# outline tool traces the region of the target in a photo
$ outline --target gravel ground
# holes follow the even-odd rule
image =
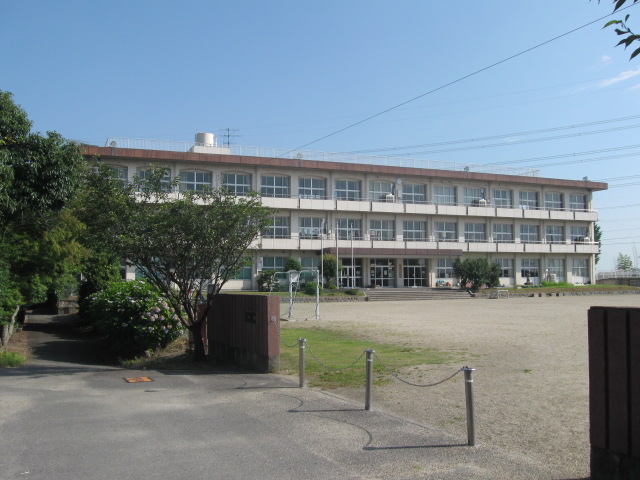
[[[321,304],[321,319],[290,323],[291,327],[319,327],[351,332],[374,341],[440,349],[451,353],[452,359],[448,364],[408,368],[400,374],[412,383],[431,383],[446,377],[464,365],[475,367],[474,384],[477,442],[481,445],[493,445],[529,458],[548,470],[548,479],[584,478],[589,476],[587,310],[592,306],[625,306],[640,307],[640,295],[596,295],[598,296],[517,298],[496,300],[480,299],[437,301],[342,303]],[[435,387],[419,388],[394,380],[387,386],[374,388],[373,406],[457,434],[466,442],[465,401],[463,375]],[[337,393],[364,403],[364,389],[341,389]],[[379,356],[384,362],[384,351]]]

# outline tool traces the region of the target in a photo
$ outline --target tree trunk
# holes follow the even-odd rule
[[[194,347],[193,354],[194,354],[193,358],[194,362],[201,361],[206,361],[206,357],[204,340],[202,336],[202,328],[203,322],[201,318],[188,328],[190,329]]]

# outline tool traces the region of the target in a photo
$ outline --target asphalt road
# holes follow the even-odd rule
[[[33,357],[27,366],[0,370],[0,479],[7,480],[206,479],[542,479],[543,465],[490,446],[466,447],[466,438],[458,438],[431,427],[377,411],[363,411],[363,405],[312,389],[299,389],[294,379],[276,375],[219,373],[195,374],[152,371],[133,371],[101,365],[93,353],[58,317],[38,317],[30,320],[41,325],[29,332]],[[151,382],[127,383],[124,378],[147,376]]]

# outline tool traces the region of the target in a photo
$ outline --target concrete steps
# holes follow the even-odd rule
[[[437,287],[439,288],[386,288],[364,289],[368,301],[402,301],[425,300],[472,299],[470,294],[464,290],[457,288]]]

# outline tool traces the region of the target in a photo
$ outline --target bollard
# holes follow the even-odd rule
[[[474,416],[473,393],[473,376],[474,368],[465,367],[463,367],[465,382],[466,409],[467,419],[468,446],[476,446],[475,437],[475,421]]]
[[[368,349],[366,352],[366,360],[365,364],[366,372],[365,402],[365,410],[371,410],[372,389],[373,367],[373,354],[376,353],[372,350]]]
[[[305,384],[305,354],[306,338],[299,338],[298,343],[299,341],[299,388],[304,388]]]

